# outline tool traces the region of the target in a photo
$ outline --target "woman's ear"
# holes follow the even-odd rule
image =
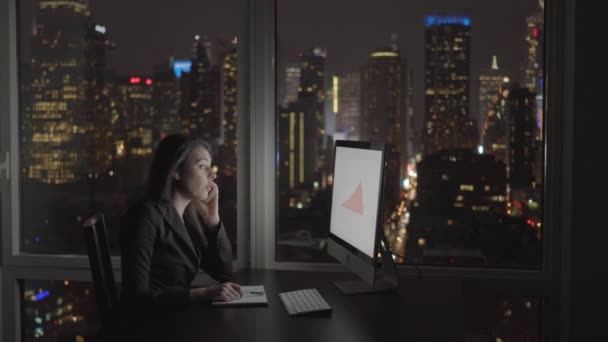
[[[180,178],[179,174],[180,173],[176,172],[174,174],[174,180],[179,180]]]

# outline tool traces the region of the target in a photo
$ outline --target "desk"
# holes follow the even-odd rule
[[[268,307],[227,307],[221,308],[198,305],[162,317],[159,324],[164,327],[161,332],[155,332],[156,337],[170,341],[284,341],[288,342],[311,341],[463,341],[462,320],[462,297],[458,282],[403,280],[398,293],[388,293],[348,296],[343,294],[333,285],[332,281],[353,279],[354,275],[347,273],[310,272],[298,271],[248,271],[235,274],[235,282],[246,285],[264,284],[268,298]],[[334,310],[330,316],[288,316],[278,296],[279,292],[295,290],[304,288],[316,288]]]
[[[301,271],[248,271],[235,274],[235,282],[245,285],[265,285],[269,303],[267,307],[216,307],[197,305],[158,318],[161,322],[150,324],[149,329],[156,329],[153,335],[159,340],[174,341],[261,341],[265,342],[336,341],[361,342],[370,341],[488,341],[488,339],[464,339],[467,326],[462,281],[455,279],[402,279],[399,291],[395,293],[356,295],[344,295],[333,285],[332,281],[354,279],[354,275],[346,273],[309,272]],[[333,309],[333,313],[328,316],[288,316],[278,296],[279,292],[289,291],[304,288],[317,288]]]

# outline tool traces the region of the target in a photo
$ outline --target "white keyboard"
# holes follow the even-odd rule
[[[313,289],[306,289],[280,293],[279,296],[285,308],[290,316],[316,312],[327,312],[332,310],[332,309],[316,289],[312,288]]]

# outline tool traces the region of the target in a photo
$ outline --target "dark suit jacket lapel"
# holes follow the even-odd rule
[[[191,256],[194,260],[199,260],[196,252],[191,238],[189,234],[186,229],[187,229],[182,221],[178,216],[178,214],[172,204],[168,203],[162,203],[157,205],[165,220],[171,228],[183,241],[187,245],[190,252]]]

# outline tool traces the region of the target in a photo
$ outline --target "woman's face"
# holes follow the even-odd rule
[[[212,170],[210,153],[204,147],[196,147],[190,154],[184,164],[184,166],[179,173],[180,182],[180,188],[186,196],[190,197],[192,200],[197,199],[205,201],[212,189],[211,184],[216,177],[215,173]]]

